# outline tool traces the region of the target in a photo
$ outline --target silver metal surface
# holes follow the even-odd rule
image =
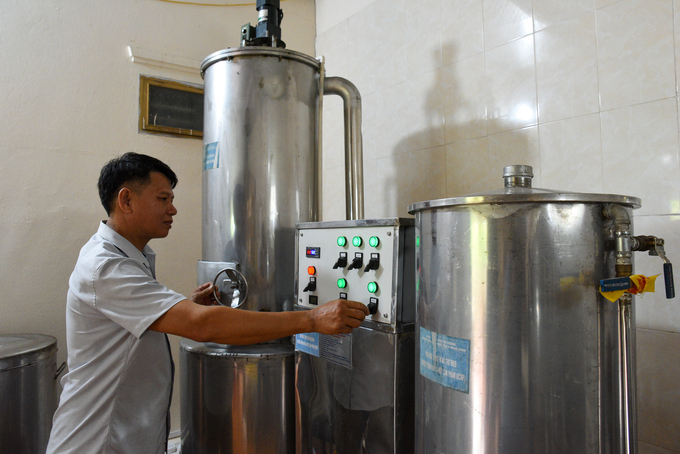
[[[622,448],[620,452],[624,454],[637,454],[638,448],[636,406],[636,369],[634,308],[632,294],[626,293],[618,300],[619,308],[619,331],[620,335],[619,344],[620,359],[619,364],[620,407],[622,411],[620,416]]]
[[[5,335],[0,337],[0,410],[0,451],[15,454],[36,454],[45,452],[51,430],[53,414],[57,406],[58,395],[56,378],[58,374],[56,365],[57,343],[53,336],[30,334]]]
[[[637,208],[641,206],[640,198],[619,195],[605,194],[596,194],[565,192],[536,188],[532,188],[533,170],[531,166],[523,165],[510,165],[503,169],[504,188],[460,197],[432,200],[412,204],[407,208],[410,214],[429,209],[440,209],[468,205],[504,203],[544,203],[563,202],[586,203],[606,203],[617,204]]]
[[[418,283],[416,337],[416,359],[422,369],[416,371],[416,453],[514,454],[519,453],[610,453],[637,452],[636,445],[626,452],[623,445],[637,443],[624,438],[626,429],[619,415],[628,415],[631,431],[634,425],[634,382],[620,383],[620,368],[628,367],[628,376],[634,376],[634,361],[626,365],[621,356],[635,352],[635,337],[628,338],[628,352],[619,346],[619,304],[609,302],[598,293],[600,279],[614,277],[615,251],[614,220],[605,216],[605,207],[614,202],[632,219],[632,209],[640,206],[640,199],[614,195],[560,193],[528,188],[508,188],[492,193],[414,204],[408,209],[415,213],[419,245],[417,257]],[[427,361],[420,349],[424,329],[442,338],[469,341],[469,369],[467,393],[444,385],[445,381],[425,377],[421,365]],[[635,333],[634,317],[624,317],[627,333]],[[624,310],[634,311],[634,303]]]
[[[525,187],[529,188],[532,186],[533,170],[532,166],[522,165],[513,165],[504,167],[503,176],[505,183],[505,187]]]
[[[182,454],[220,453],[225,454],[282,454],[294,452],[295,436],[294,406],[292,393],[282,393],[282,389],[294,387],[294,355],[291,345],[228,346],[198,343],[183,338],[180,343],[181,430]]]
[[[300,352],[295,352],[296,386],[296,449],[298,454],[309,454],[315,452],[321,454],[398,453],[409,454],[413,453],[414,347],[414,333],[412,323],[410,329],[398,334],[385,333],[363,327],[354,330],[352,334],[352,369],[337,365],[324,359]]]
[[[361,129],[362,121],[361,96],[356,86],[346,79],[338,77],[329,77],[324,79],[324,94],[334,94],[339,96],[343,99],[345,146],[346,220],[364,219],[363,156],[362,133]]]
[[[246,302],[248,293],[248,287],[247,282],[241,273],[233,267],[227,267],[220,270],[215,276],[213,283],[213,295],[219,304],[235,308],[239,308]],[[220,278],[224,272],[225,275],[220,284]]]
[[[203,171],[203,261],[238,263],[251,291],[243,309],[277,311],[292,308],[294,271],[292,265],[294,258],[295,222],[318,220],[320,213],[319,193],[321,164],[316,144],[319,89],[318,82],[318,61],[299,53],[282,49],[260,48],[247,48],[221,51],[207,57],[202,66],[205,82],[204,144],[217,143],[220,167]]]

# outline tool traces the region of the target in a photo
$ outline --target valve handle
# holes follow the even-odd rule
[[[229,306],[233,308],[240,308],[246,302],[248,295],[248,284],[244,276],[237,270],[228,266],[219,271],[215,276],[213,283],[213,295],[218,304],[225,306]],[[229,296],[232,301],[222,301],[220,294],[225,293],[217,286],[218,278],[223,273],[225,273],[229,279],[224,282],[229,281],[231,284],[229,289],[225,289],[231,291]]]
[[[671,299],[675,297],[675,293],[674,284],[672,264],[670,263],[663,263],[664,276],[666,293],[666,299]]]

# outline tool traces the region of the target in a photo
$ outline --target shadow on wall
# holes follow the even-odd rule
[[[429,87],[423,95],[414,97],[412,105],[405,104],[395,114],[405,129],[411,129],[412,123],[423,122],[420,130],[405,136],[391,149],[388,157],[377,158],[378,169],[383,172],[382,178],[384,201],[371,200],[370,204],[383,202],[383,215],[407,216],[408,205],[422,201],[450,197],[454,197],[501,188],[503,166],[514,164],[524,164],[533,165],[536,172],[539,163],[535,162],[525,130],[503,131],[504,112],[488,112],[489,107],[497,105],[489,91],[484,62],[485,57],[481,54],[434,70]],[[454,55],[457,51],[453,43],[443,45],[443,54]],[[419,88],[412,79],[404,83],[411,84],[414,91],[419,94]],[[438,61],[438,50],[433,50],[433,58]],[[489,129],[502,131],[489,135]],[[379,112],[390,116],[391,112]],[[375,191],[368,196],[375,197]]]

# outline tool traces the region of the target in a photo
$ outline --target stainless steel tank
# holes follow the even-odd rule
[[[0,451],[15,454],[37,454],[45,452],[51,430],[53,414],[57,407],[58,395],[56,378],[60,374],[56,366],[57,340],[51,336],[35,334],[17,334],[0,336],[0,410]]]
[[[632,222],[632,210],[641,206],[638,198],[614,195],[566,193],[530,188],[531,167],[512,166],[505,168],[506,188],[481,194],[411,204],[409,211],[415,214],[419,247],[417,252],[416,397],[416,452],[429,454],[612,453],[636,452],[634,376],[635,324],[633,303],[622,305],[608,301],[598,291],[600,280],[615,276],[617,215]]]
[[[259,48],[239,48],[218,52],[206,58],[202,65],[205,83],[204,143],[207,156],[215,156],[213,161],[206,159],[203,175],[203,262],[232,262],[248,284],[248,296],[241,308],[252,310],[279,311],[293,307],[295,223],[301,220],[318,220],[320,207],[320,157],[317,152],[319,103],[319,61],[302,54],[279,49]],[[212,281],[214,276],[207,275],[205,281]]]
[[[286,345],[258,345],[239,347],[199,343],[182,338],[180,345],[181,427],[182,453],[189,454],[217,453],[226,454],[293,453],[295,424],[293,395],[281,394],[281,389],[294,386],[294,360]]]
[[[362,169],[360,95],[351,83],[341,78],[325,78],[322,61],[294,51],[263,47],[221,50],[207,57],[201,67],[205,82],[203,195],[203,260],[198,266],[199,279],[214,280],[214,263],[222,263],[238,272],[217,281],[223,296],[231,301],[235,284],[241,296],[233,305],[252,310],[279,311],[293,309],[294,288],[295,226],[297,222],[319,221],[321,211],[321,102],[323,94],[338,94],[345,100],[345,119],[346,199],[348,220],[363,216],[363,178]]]
[[[321,104],[324,93],[343,97],[345,107],[346,211],[348,218],[363,217],[363,191],[360,94],[350,82],[340,78],[326,78],[322,61],[297,52],[274,47],[256,46],[222,50],[207,57],[200,66],[205,82],[203,188],[202,259],[198,264],[198,283],[213,282],[221,304],[245,310],[278,311],[293,309],[295,284],[295,227],[298,222],[318,221],[321,214]],[[241,356],[244,362],[252,362],[254,349],[261,348],[267,368],[260,374],[245,374],[240,378],[248,383],[209,378],[182,383],[182,450],[188,452],[250,452],[286,453],[294,448],[294,427],[289,419],[293,412],[294,381],[287,378],[292,371],[294,354],[289,338],[277,341],[278,354],[287,357],[279,361],[269,361],[268,346],[250,347],[229,346],[229,358]],[[211,411],[207,401],[198,398],[204,395],[221,396],[227,401],[241,401],[243,389],[257,389],[264,383],[277,383],[279,387],[244,403],[252,407],[251,412],[226,412],[220,421],[234,430],[211,433],[212,441],[208,441],[196,420],[204,420]],[[262,411],[269,415],[267,426],[282,439],[269,445],[272,449],[258,450],[262,443]],[[222,357],[206,347],[192,352],[204,356],[203,364],[224,362]],[[186,377],[201,376],[195,369],[181,372]],[[195,368],[202,363],[187,361],[182,367]],[[188,344],[183,344],[181,355],[189,355]],[[191,403],[188,396],[200,399]]]

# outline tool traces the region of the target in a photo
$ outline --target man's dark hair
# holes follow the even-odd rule
[[[102,168],[98,182],[98,189],[101,202],[109,216],[112,210],[115,205],[115,201],[121,188],[126,184],[134,183],[144,185],[149,184],[151,179],[150,174],[154,171],[159,172],[169,179],[172,189],[176,186],[178,180],[176,174],[172,171],[168,165],[153,157],[132,152],[129,152],[110,161]]]

